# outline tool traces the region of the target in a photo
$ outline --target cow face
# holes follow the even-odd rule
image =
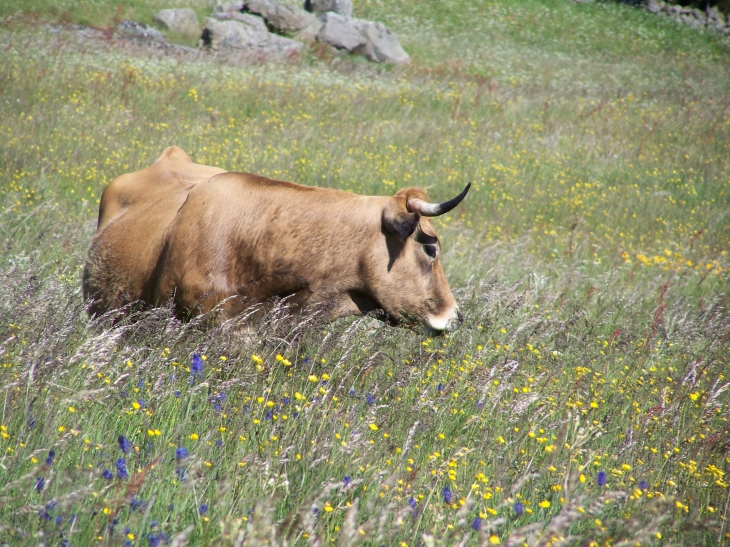
[[[382,214],[382,233],[385,237],[385,253],[378,253],[376,269],[378,273],[369,291],[382,309],[386,312],[391,322],[415,326],[419,324],[428,334],[457,330],[463,319],[446,280],[439,258],[440,252],[440,243],[428,217],[443,214],[459,204],[469,190],[468,186],[459,196],[443,204],[429,204],[424,190],[413,188],[403,189],[390,199]]]

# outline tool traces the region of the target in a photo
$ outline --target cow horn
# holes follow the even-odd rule
[[[410,211],[420,213],[422,216],[431,217],[442,215],[454,209],[464,198],[468,192],[472,183],[468,183],[464,190],[456,197],[446,202],[434,204],[416,198],[409,200],[407,204]]]

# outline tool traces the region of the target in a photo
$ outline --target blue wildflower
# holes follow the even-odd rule
[[[111,480],[113,478],[113,474],[110,470],[106,469],[104,469],[102,473],[102,477],[107,480]]]
[[[45,465],[49,466],[53,465],[55,456],[55,450],[51,449],[45,461]]]
[[[174,395],[177,399],[178,398],[181,396],[181,392],[178,390],[177,389],[174,393]]]
[[[437,386],[437,391],[439,395],[443,392],[443,385],[440,381]]]
[[[194,353],[191,359],[190,375],[194,378],[198,377],[202,378],[204,373],[204,362],[202,358],[196,353]]]
[[[312,511],[314,516],[318,516],[319,512],[319,509],[314,507]]]
[[[354,397],[356,394],[356,392],[354,388],[350,389],[348,393],[349,395]]]
[[[371,394],[367,394],[366,399],[366,401],[368,405],[372,405],[375,401],[375,397]]]
[[[124,454],[125,452],[125,454],[130,452],[132,448],[132,443],[123,435],[119,435],[118,438],[118,443],[119,447]]]
[[[63,517],[62,515],[58,515],[55,519],[54,523],[55,521],[56,526],[61,526],[63,522]]]
[[[471,526],[473,530],[480,531],[482,526],[482,519],[479,517],[475,517],[473,521]]]
[[[645,480],[641,480],[639,484],[639,489],[643,491],[647,490],[648,489],[648,485],[646,481]]]
[[[129,477],[126,464],[124,457],[120,457],[120,458],[116,460],[115,464],[117,471],[117,478],[121,479],[125,479]]]
[[[180,460],[184,459],[188,457],[189,453],[187,449],[183,447],[179,447],[176,449],[175,456],[176,460]]]
[[[412,495],[408,500],[408,504],[411,509],[415,510],[417,506],[417,503],[414,497]]]
[[[304,359],[304,363],[305,365],[310,363],[311,359],[309,357],[305,357]]]
[[[606,475],[605,471],[600,471],[597,475],[597,482],[598,486],[602,487],[606,485],[607,476]]]
[[[290,403],[291,401],[292,400],[288,397],[284,397],[281,402],[282,405],[286,405]]]
[[[344,486],[348,486],[349,485],[351,481],[351,477],[347,475],[343,477],[343,480]]]
[[[161,537],[151,532],[146,537],[149,546],[152,547],[157,547],[159,546],[161,542]]]
[[[205,504],[200,505],[198,511],[200,515],[204,515],[207,511],[208,509],[208,505],[204,503]]]
[[[140,377],[137,383],[137,387],[138,389],[142,389],[144,387],[145,383],[144,378],[142,377]]]
[[[216,447],[220,447],[219,448],[223,446],[223,441],[221,439],[217,439],[215,443]]]
[[[265,419],[268,420],[272,420],[273,416],[273,412],[274,411],[270,410],[265,414]]]
[[[132,510],[133,511],[134,511],[143,507],[147,505],[147,502],[133,495],[130,498],[129,503]]]
[[[141,399],[140,399],[137,401],[140,407],[141,408],[145,408],[146,404],[145,400]]]
[[[442,496],[445,503],[450,504],[451,504],[453,497],[452,491],[451,490],[449,486],[448,485],[443,488],[442,492]]]
[[[37,480],[35,487],[35,490],[39,492],[42,491],[45,485],[45,480],[43,476],[39,476]]]
[[[518,516],[518,517],[522,515],[524,511],[524,506],[521,502],[517,501],[519,502],[515,502],[514,507],[513,506],[516,516]]]
[[[213,407],[216,412],[220,412],[222,410],[222,406],[218,403],[215,403]]]

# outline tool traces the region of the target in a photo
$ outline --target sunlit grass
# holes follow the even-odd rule
[[[85,38],[69,30],[49,35],[42,23],[26,26],[14,18],[0,29],[5,44],[0,61],[0,223],[2,232],[0,303],[0,376],[3,393],[0,438],[0,539],[11,544],[156,544],[189,541],[193,544],[335,544],[547,544],[564,538],[567,544],[717,544],[727,540],[728,471],[728,280],[730,237],[730,124],[726,44],[623,6],[550,2],[389,4],[367,1],[355,6],[358,15],[384,21],[397,31],[414,62],[410,67],[382,69],[320,57],[315,50],[288,64],[224,63],[206,56],[160,57],[137,45]],[[467,320],[462,330],[434,340],[362,318],[323,323],[315,317],[289,317],[278,308],[254,325],[256,336],[243,335],[238,325],[179,324],[166,309],[139,313],[120,323],[87,321],[80,293],[80,269],[95,226],[99,196],[114,176],[146,166],[173,143],[201,163],[367,194],[388,194],[408,185],[426,186],[434,199],[450,197],[471,181],[474,188],[461,208],[438,221],[444,267]],[[97,25],[113,21],[112,4],[26,5],[46,16],[77,20],[82,7]],[[127,4],[123,16],[148,22],[158,5]]]

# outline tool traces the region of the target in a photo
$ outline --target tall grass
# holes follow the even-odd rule
[[[413,57],[412,66],[379,68],[312,50],[286,64],[260,63],[195,54],[166,54],[138,43],[111,38],[101,30],[45,26],[52,17],[79,22],[79,5],[98,26],[114,23],[116,6],[103,2],[63,6],[23,3],[2,7],[0,74],[0,228],[2,235],[0,301],[0,540],[9,544],[50,544],[411,545],[496,544],[517,545],[713,545],[728,541],[728,376],[730,329],[728,294],[730,104],[725,43],[622,6],[526,1],[514,2],[358,3],[356,14],[389,23]],[[172,143],[182,147],[198,162],[364,193],[387,194],[407,185],[429,186],[433,198],[451,197],[469,180],[475,185],[464,206],[438,222],[447,277],[467,319],[456,334],[431,339],[363,317],[324,322],[316,315],[290,316],[283,301],[252,321],[179,323],[168,309],[134,311],[122,321],[87,319],[80,293],[80,271],[94,227],[99,196],[112,177],[146,166]],[[155,6],[128,3],[122,16],[149,22]]]

